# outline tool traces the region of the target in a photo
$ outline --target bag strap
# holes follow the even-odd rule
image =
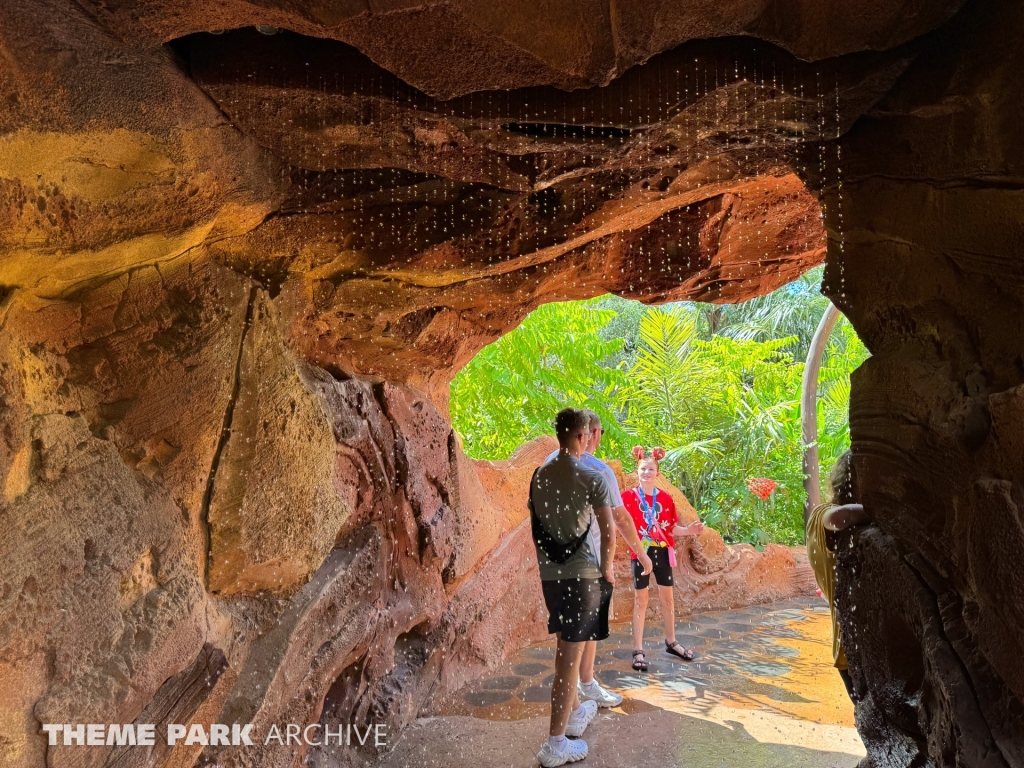
[[[549,560],[557,564],[564,564],[575,555],[586,539],[592,527],[594,517],[592,514],[584,532],[579,536],[565,543],[560,542],[551,535],[544,526],[536,512],[532,499],[535,480],[540,467],[537,467],[531,477],[529,494],[531,518],[531,530],[534,541],[543,552]]]

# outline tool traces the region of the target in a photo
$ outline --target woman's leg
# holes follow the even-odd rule
[[[639,650],[643,648],[643,636],[645,619],[649,598],[649,588],[635,589],[635,595],[633,615],[633,646],[634,650]]]
[[[674,621],[674,598],[673,587],[658,585],[658,592],[662,613],[664,619],[665,637],[666,642],[671,644],[676,641]]]

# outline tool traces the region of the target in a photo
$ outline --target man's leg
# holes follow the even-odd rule
[[[570,713],[580,706],[577,693],[577,683],[584,642],[564,642],[559,634],[557,644],[555,664],[555,675],[552,685],[552,703],[549,736],[564,736]]]
[[[597,649],[597,641],[586,641],[584,645],[580,663],[579,678],[582,683],[587,684],[591,683],[594,679],[595,669],[594,671]]]

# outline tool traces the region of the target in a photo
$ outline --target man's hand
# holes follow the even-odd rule
[[[649,575],[653,569],[653,564],[651,559],[647,554],[647,553],[641,550],[642,551],[637,552],[637,557],[642,567],[642,575]]]
[[[615,526],[623,537],[627,545],[633,553],[637,553],[638,557],[646,557],[646,553],[629,513],[624,506],[620,506],[612,510],[614,519]],[[644,572],[649,573],[650,569]]]
[[[602,567],[602,575],[606,581],[614,585],[615,579],[614,574],[614,570],[613,566],[611,562],[610,562],[603,566]]]

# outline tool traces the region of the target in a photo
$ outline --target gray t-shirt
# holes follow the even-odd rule
[[[528,506],[534,511],[549,534],[560,542],[566,542],[581,535],[586,528],[595,508],[612,505],[611,492],[603,475],[566,453],[561,453],[546,463],[537,471],[533,484]],[[540,548],[536,547],[541,580],[546,581],[575,578],[596,579],[602,575],[598,566],[599,551],[595,551],[589,536],[573,556],[564,564],[551,563]],[[593,526],[599,525],[595,518]]]
[[[602,473],[607,481],[611,499],[610,507],[615,508],[623,505],[614,471],[604,462],[588,452],[584,452],[580,460],[585,466],[595,469]],[[596,520],[591,527],[589,536],[591,548],[598,556],[598,563],[600,566],[601,540],[601,532]],[[560,451],[556,450],[546,458],[545,463],[550,462],[558,456]]]

